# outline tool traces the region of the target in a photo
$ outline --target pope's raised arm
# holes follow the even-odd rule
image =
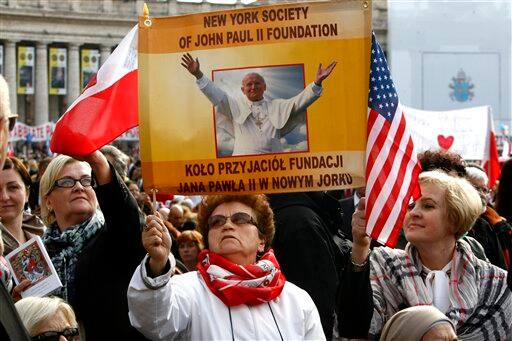
[[[187,71],[198,79],[202,78],[203,74],[201,70],[200,69],[200,65],[197,57],[195,60],[189,53],[187,53],[182,56],[182,62],[181,64]]]
[[[338,62],[334,61],[333,62],[326,67],[327,68],[322,68],[322,64],[320,62],[317,72],[316,78],[314,82],[317,86],[322,86],[322,82],[329,76],[337,64],[337,63]]]

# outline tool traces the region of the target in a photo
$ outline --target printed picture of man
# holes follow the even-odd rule
[[[216,112],[221,119],[216,122],[218,128],[228,125],[230,127],[224,129],[233,131],[234,140],[233,155],[249,155],[284,152],[281,140],[281,130],[297,115],[303,112],[322,95],[322,82],[329,76],[336,65],[335,60],[324,69],[320,63],[317,72],[316,79],[298,94],[288,99],[278,98],[269,100],[264,97],[267,86],[264,78],[259,73],[249,72],[242,78],[241,91],[244,97],[238,98],[233,94],[229,94],[218,86],[202,73],[198,58],[194,59],[189,53],[182,56],[182,65],[191,74],[196,77],[197,86],[215,107]]]

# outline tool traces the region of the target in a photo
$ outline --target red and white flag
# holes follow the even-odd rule
[[[57,123],[52,138],[50,148],[53,152],[71,155],[87,155],[113,140],[126,131],[138,125],[138,112],[137,51],[138,27],[134,26],[105,62],[80,95],[67,110]]]
[[[492,115],[490,107],[488,109],[488,134],[487,138],[486,149],[483,160],[483,164],[488,176],[488,186],[491,190],[493,188],[496,182],[500,177],[501,167],[500,167],[498,150],[497,148],[496,137],[494,131],[494,127]]]
[[[417,178],[421,169],[414,146],[413,140],[408,130],[405,118],[388,68],[386,58],[373,33],[371,55],[370,83],[368,103],[368,123],[367,131],[368,137],[366,153],[366,232],[374,239],[392,248],[396,243],[411,195],[419,196],[419,188],[417,182]]]

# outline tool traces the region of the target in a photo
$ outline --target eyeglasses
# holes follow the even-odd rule
[[[488,194],[492,191],[489,188],[481,186],[479,186],[475,188],[477,189],[477,190],[483,193]]]
[[[70,188],[74,187],[77,182],[81,182],[79,183],[84,187],[89,187],[93,185],[94,181],[91,177],[84,177],[80,179],[76,179],[68,177],[64,177],[66,178],[61,178],[56,180],[53,187]]]
[[[235,225],[251,224],[257,227],[257,223],[249,214],[242,212],[238,212],[228,217],[223,215],[213,215],[208,218],[208,225],[210,229],[215,228],[221,227],[225,225],[228,219]]]
[[[31,340],[36,341],[58,341],[61,335],[65,337],[68,340],[78,340],[78,338],[75,338],[79,335],[79,331],[78,328],[65,328],[64,330],[60,331],[48,331],[37,335],[32,337]]]

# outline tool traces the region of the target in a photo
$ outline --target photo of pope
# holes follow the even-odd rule
[[[323,90],[322,83],[332,72],[338,62],[334,61],[324,68],[319,64],[315,80],[296,95],[287,99],[280,98],[268,99],[264,96],[267,86],[264,77],[255,72],[249,72],[242,78],[241,91],[244,97],[237,97],[221,88],[202,73],[198,58],[195,59],[187,52],[182,57],[182,66],[196,78],[197,86],[213,105],[217,114],[217,129],[224,129],[232,132],[234,139],[233,156],[240,155],[251,155],[283,152],[281,138],[284,134],[283,130],[291,131],[290,125],[297,116],[302,113],[321,96]]]

